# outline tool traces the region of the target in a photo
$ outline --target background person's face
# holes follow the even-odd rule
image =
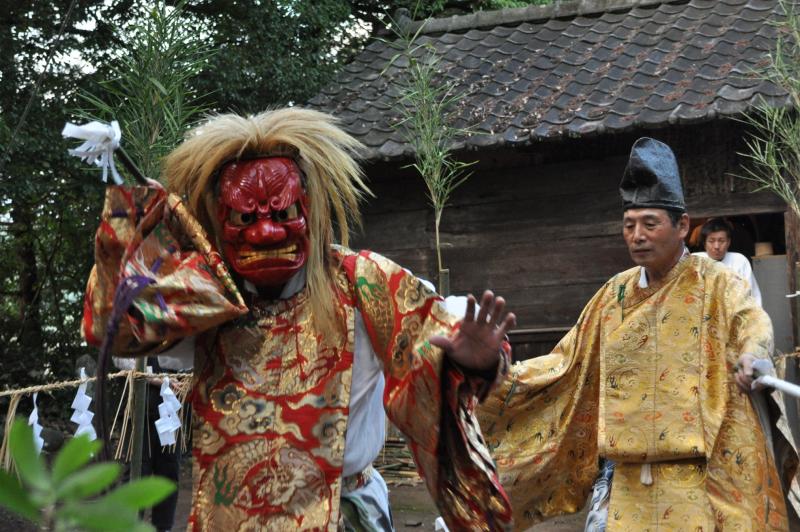
[[[680,256],[684,248],[683,240],[688,232],[688,216],[684,215],[674,227],[665,209],[647,208],[641,209],[629,209],[624,213],[623,224],[623,235],[632,259],[636,264],[654,272],[662,272],[668,270]]]
[[[709,257],[718,261],[723,259],[729,248],[731,241],[726,231],[717,231],[709,234],[705,241],[705,250]]]

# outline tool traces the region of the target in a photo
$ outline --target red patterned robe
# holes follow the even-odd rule
[[[339,502],[352,373],[356,312],[361,313],[375,353],[381,359],[386,379],[384,402],[389,419],[405,434],[421,474],[446,521],[454,529],[489,530],[509,528],[512,514],[472,412],[477,398],[485,395],[491,383],[466,375],[426,340],[435,334],[452,335],[458,322],[443,309],[441,298],[391,261],[374,253],[335,250],[332,257],[341,264],[336,279],[339,308],[346,324],[342,331],[316,330],[306,289],[286,300],[269,301],[243,298],[219,255],[177,197],[150,189],[110,187],[96,243],[96,263],[87,290],[83,332],[95,344],[108,332],[105,326],[123,278],[140,280],[129,310],[121,319],[114,346],[114,354],[143,354],[162,349],[182,337],[197,334],[194,389],[194,498],[190,525],[196,530],[336,530],[340,523]]]

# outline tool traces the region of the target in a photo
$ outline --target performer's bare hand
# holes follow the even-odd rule
[[[475,318],[476,298],[470,294],[467,299],[467,306],[464,318],[458,331],[454,337],[435,336],[430,338],[430,343],[445,350],[453,361],[467,369],[479,371],[495,368],[499,360],[500,347],[507,333],[516,324],[516,319],[513,313],[504,313],[505,301],[502,297],[495,297],[493,293],[487,290],[482,296],[479,313]]]
[[[743,391],[750,392],[752,383],[754,378],[753,375],[753,363],[756,359],[753,355],[746,353],[741,355],[735,367],[736,371],[735,378],[737,384]]]

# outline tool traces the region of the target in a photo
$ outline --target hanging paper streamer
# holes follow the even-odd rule
[[[34,443],[38,453],[41,453],[44,443],[41,433],[43,428],[39,423],[39,420],[37,402],[38,392],[33,393],[33,409],[28,420],[28,424],[33,428]]]
[[[159,414],[159,419],[155,421],[155,426],[162,446],[171,445],[176,444],[176,432],[181,426],[181,420],[177,413],[181,409],[181,404],[175,395],[170,385],[168,377],[164,377],[161,387],[160,394],[162,398],[162,403],[158,406]]]
[[[86,140],[78,148],[68,150],[69,154],[80,158],[91,164],[95,164],[103,169],[102,180],[106,183],[110,167],[114,182],[119,185],[123,184],[123,180],[115,166],[113,153],[119,146],[121,138],[121,131],[117,121],[113,121],[109,124],[94,121],[83,125],[67,123],[62,132],[62,137]]]
[[[94,428],[92,422],[94,415],[89,409],[92,399],[86,393],[87,382],[82,382],[79,386],[78,390],[72,405],[74,412],[70,420],[78,425],[75,435],[88,434],[91,440],[95,440],[97,436]],[[84,381],[87,379],[84,368],[80,367],[80,380]]]

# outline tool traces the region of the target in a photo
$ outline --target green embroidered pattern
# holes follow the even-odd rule
[[[214,481],[215,489],[214,500],[215,504],[220,504],[226,506],[230,506],[234,501],[237,489],[233,484],[233,480],[228,481],[228,467],[226,464],[223,470],[220,470],[216,464],[214,466]]]
[[[376,284],[371,284],[364,276],[359,276],[356,281],[356,286],[360,293],[362,297],[365,301],[369,301],[373,298],[380,297],[381,287]]]

